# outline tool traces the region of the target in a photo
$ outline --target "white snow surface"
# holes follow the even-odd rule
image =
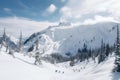
[[[41,50],[46,49],[48,50],[44,50],[45,52],[45,54],[50,54],[56,52],[61,53],[59,54],[65,55],[65,54],[70,52],[73,55],[75,55],[77,52],[79,48],[83,48],[84,43],[86,43],[88,47],[89,50],[90,48],[94,49],[98,48],[102,45],[101,44],[102,39],[107,45],[107,42],[110,46],[113,45],[116,39],[116,23],[112,22],[103,22],[101,23],[92,24],[86,25],[73,26],[75,25],[67,26],[61,26],[63,27],[59,26],[55,27],[55,26],[47,29],[47,30],[44,31],[44,33],[39,34],[37,37],[41,36],[43,37],[39,40],[40,44],[40,48]],[[30,47],[31,44],[32,46],[37,38],[35,37],[36,38],[31,39],[31,41],[30,41],[26,44],[25,45],[25,46]]]
[[[9,55],[5,52],[5,48],[3,48],[0,54],[0,79],[3,80],[120,80],[120,73],[113,73],[112,70],[114,66],[114,55],[109,56],[105,61],[99,64],[95,63],[90,58],[89,62],[86,61],[82,62],[78,62],[75,66],[71,67],[67,64],[69,64],[69,62],[66,62],[58,64],[52,65],[54,64],[47,63],[43,61],[42,60],[42,65],[37,65],[39,66],[33,65],[34,61],[34,58],[31,57],[31,58],[27,56],[23,56],[23,54],[17,53],[15,53],[15,58],[14,58],[10,55]],[[57,72],[54,71],[57,70]]]

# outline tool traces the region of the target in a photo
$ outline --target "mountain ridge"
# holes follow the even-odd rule
[[[34,33],[35,34],[33,38],[33,35],[28,38],[29,39],[30,39],[29,41],[25,43],[26,49],[27,50],[32,46],[34,45],[35,47],[35,42],[38,36],[40,38],[39,41],[40,42],[39,45],[40,47],[39,48],[40,50],[44,50],[45,54],[50,54],[56,52],[54,53],[59,53],[64,56],[65,56],[65,54],[70,52],[70,53],[74,55],[77,54],[78,49],[81,48],[79,49],[83,48],[84,43],[86,43],[88,46],[88,48],[94,48],[92,49],[99,48],[101,45],[101,40],[103,39],[106,44],[108,43],[111,47],[114,43],[116,38],[116,27],[115,29],[116,24],[119,24],[115,22],[103,22],[99,23],[88,25],[70,26],[56,26],[58,27],[54,26],[52,28],[52,26],[48,28],[47,29],[40,32]],[[44,49],[48,48],[49,50],[47,51]],[[48,47],[49,45],[49,49]]]

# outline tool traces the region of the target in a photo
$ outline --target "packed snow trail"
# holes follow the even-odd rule
[[[42,65],[41,66],[37,66],[33,65],[34,61],[34,58],[31,58],[27,56],[22,55],[24,54],[15,53],[15,58],[14,58],[10,55],[6,54],[3,50],[0,54],[0,79],[3,80],[120,80],[120,74],[118,73],[114,73],[113,75],[112,71],[114,64],[114,56],[112,56],[107,59],[103,62],[99,64],[95,63],[91,60],[88,62],[85,61],[85,62],[78,63],[73,67],[68,66],[69,62],[66,62],[54,65],[46,62],[42,61]]]

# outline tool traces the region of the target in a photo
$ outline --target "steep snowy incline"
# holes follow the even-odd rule
[[[0,54],[0,79],[3,80],[41,80],[39,79],[46,80],[50,80],[51,76],[54,74],[54,70],[53,73],[50,69],[52,68],[52,66],[48,68],[47,69],[47,65],[49,66],[51,65],[46,63],[46,67],[45,65],[40,66],[40,67],[33,65],[34,61],[34,59],[32,58],[27,57],[29,56],[23,56],[22,54],[16,53],[15,54],[15,58],[14,58],[10,55],[9,55],[4,52],[6,50],[3,50]]]
[[[39,34],[37,33],[35,33],[34,37],[32,36],[30,36],[30,40],[25,42],[26,49],[28,49],[32,46],[35,45],[35,40],[39,38],[39,42],[40,42],[39,46],[40,49],[46,51],[44,52],[48,54],[55,53],[53,52],[59,53],[63,55],[65,55],[65,54],[70,52],[73,55],[75,55],[77,52],[79,48],[83,48],[84,43],[86,43],[88,47],[89,50],[90,47],[94,49],[95,48],[99,48],[101,45],[101,40],[103,39],[105,43],[110,43],[108,44],[113,45],[115,41],[116,37],[116,23],[112,22],[105,22],[103,23],[99,23],[88,25],[72,26],[63,26],[53,27],[49,28],[42,33],[39,32]],[[50,46],[49,47],[49,48],[46,47]],[[48,50],[45,50],[46,49]]]
[[[83,62],[79,63],[72,67],[71,67],[67,64],[70,62],[67,62],[59,64],[54,65],[44,62],[42,62],[43,64],[39,66],[37,66],[33,65],[34,61],[34,59],[27,56],[23,56],[23,54],[15,53],[15,58],[5,53],[3,49],[2,52],[0,54],[0,79],[3,80],[120,80],[120,74],[118,73],[112,73],[112,70],[114,66],[114,55],[110,56],[103,62],[99,64],[95,63],[91,60],[88,61],[90,62]]]

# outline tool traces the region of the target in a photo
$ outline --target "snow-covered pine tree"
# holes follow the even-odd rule
[[[82,51],[83,55],[83,60],[87,59],[88,61],[88,52],[87,45],[88,44],[84,43]]]
[[[37,36],[37,39],[35,43],[36,47],[35,51],[36,49],[35,54],[35,60],[34,64],[37,65],[37,61],[40,65],[41,63],[40,57],[39,46],[39,38]]]
[[[98,63],[100,63],[100,62],[104,61],[105,57],[105,45],[102,39],[101,41],[101,49],[100,53],[98,57]]]
[[[1,47],[1,49],[3,45],[4,46],[6,47],[6,52],[8,48],[8,47],[6,43],[6,29],[4,27],[4,31],[2,37]]]
[[[22,36],[22,32],[20,32],[20,34],[18,46],[19,52],[22,52],[23,48]]]
[[[116,54],[115,63],[115,67],[113,71],[117,72],[115,71],[120,72],[120,46],[119,33],[119,26],[117,24],[117,34],[116,43],[116,47],[115,54],[116,52],[115,56]]]
[[[6,29],[4,28],[3,36],[2,40],[5,41],[6,41]]]
[[[110,53],[110,48],[109,44],[106,44],[106,48],[105,55],[108,57]]]
[[[39,49],[39,40],[38,37],[35,43],[36,45],[36,51],[40,50]]]

